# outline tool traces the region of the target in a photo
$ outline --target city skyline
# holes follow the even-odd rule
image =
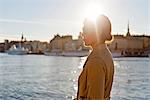
[[[0,42],[1,42],[5,39],[20,39],[22,33],[29,40],[35,40],[48,41],[55,36],[53,35],[58,33],[61,35],[72,35],[76,38],[78,36],[80,31],[82,31],[83,21],[85,17],[85,13],[89,4],[93,2],[103,9],[102,9],[104,13],[105,14],[109,17],[112,23],[112,33],[119,34],[125,34],[127,31],[127,27],[128,21],[129,19],[131,34],[137,35],[135,34],[142,35],[150,35],[150,27],[148,27],[150,24],[150,19],[148,18],[150,15],[149,11],[150,9],[148,5],[150,5],[150,2],[147,0],[111,0],[113,1],[105,0],[88,0],[90,1],[84,0],[54,0],[56,1],[48,0],[20,0],[22,1],[15,0],[9,1],[11,0],[0,0]]]

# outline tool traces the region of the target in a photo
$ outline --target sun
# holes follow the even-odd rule
[[[89,3],[91,4],[87,5],[85,12],[85,18],[88,18],[94,21],[95,21],[98,15],[103,14],[104,14],[104,10],[102,5],[98,5],[98,4],[91,2],[93,3]]]

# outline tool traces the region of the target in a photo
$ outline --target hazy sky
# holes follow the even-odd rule
[[[85,11],[87,7],[91,2],[95,2],[98,6],[103,7],[103,9],[112,22],[112,29],[113,27],[112,33],[115,34],[119,33],[120,34],[125,34],[127,30],[127,24],[129,19],[129,23],[130,21],[131,34],[145,34],[150,35],[150,1],[148,0],[0,0],[0,41],[3,41],[4,38],[13,39],[20,39],[22,32],[27,39],[28,40],[42,40],[48,41],[52,38],[54,34],[59,33],[60,35],[64,35],[68,34],[73,36],[76,37],[81,30],[82,32],[83,21],[85,17]]]

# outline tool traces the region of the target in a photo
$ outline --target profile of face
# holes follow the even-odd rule
[[[82,34],[84,42],[86,46],[90,46],[94,43],[96,42],[96,34],[95,36],[96,32],[95,26],[93,22],[89,20],[85,20],[84,25],[82,31],[83,29],[83,33]]]
[[[102,15],[98,16],[96,21],[95,22],[89,19],[85,19],[83,29],[83,34],[82,32],[83,39],[85,43],[86,46],[94,46],[95,44],[104,43],[106,42],[104,41],[111,41],[112,37],[111,32],[111,25],[110,21],[106,16]]]

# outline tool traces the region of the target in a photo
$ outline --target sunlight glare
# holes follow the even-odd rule
[[[87,7],[85,13],[85,18],[88,18],[94,21],[95,21],[97,16],[101,14],[104,14],[104,11],[102,10],[104,10],[102,6],[100,5],[95,4],[97,3],[90,3]]]

